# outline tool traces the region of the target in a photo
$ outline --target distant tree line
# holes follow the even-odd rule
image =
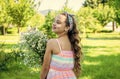
[[[46,16],[41,15],[41,14],[36,11],[36,6],[39,7],[36,5],[40,5],[40,0],[35,4],[34,0],[0,0],[0,30],[2,35],[6,34],[7,30],[11,26],[18,29],[17,32],[19,33],[21,30],[21,28],[29,26],[32,27],[39,27],[39,29],[46,33],[49,37],[54,36],[56,35],[52,33],[50,28],[52,24],[52,21],[55,15],[58,13],[66,11],[72,13],[76,15],[76,17],[75,15],[78,24],[78,28],[82,33],[91,32],[100,32],[105,25],[110,22],[114,23],[113,24],[113,31],[117,28],[120,23],[120,4],[119,6],[120,0],[85,0],[83,7],[82,7],[76,12],[75,12],[71,9],[67,7],[67,4],[68,0],[66,1],[66,5],[60,10],[56,12],[56,11],[49,12]],[[114,26],[116,25],[117,27]]]

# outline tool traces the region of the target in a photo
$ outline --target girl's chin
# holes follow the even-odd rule
[[[52,32],[55,32],[54,28],[53,30],[52,28]]]
[[[52,32],[57,33],[57,31],[53,29],[52,28]]]

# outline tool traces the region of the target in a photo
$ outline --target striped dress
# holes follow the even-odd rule
[[[76,77],[73,71],[74,64],[73,51],[62,51],[61,48],[60,44],[58,40],[59,39],[56,39],[58,43],[60,49],[60,53],[56,55],[54,54],[52,55],[51,64],[50,62],[50,67],[47,77],[47,79],[76,79]]]

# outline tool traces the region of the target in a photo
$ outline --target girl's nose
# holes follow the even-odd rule
[[[53,26],[57,25],[55,24],[57,23],[53,22]]]

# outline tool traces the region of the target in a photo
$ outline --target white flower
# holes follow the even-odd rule
[[[45,52],[46,44],[46,43],[48,39],[47,38],[47,34],[46,36],[43,32],[39,31],[29,31],[31,32],[26,32],[21,34],[20,39],[21,47],[24,47],[22,48],[26,50],[29,51],[24,54],[20,55],[21,57],[23,55],[25,57],[24,60],[24,64],[29,66],[32,67],[36,67],[34,66],[38,67],[38,64],[39,66],[41,62],[42,64],[42,60]]]

